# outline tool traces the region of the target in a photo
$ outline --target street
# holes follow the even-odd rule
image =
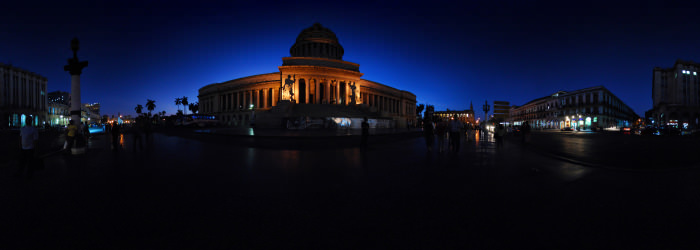
[[[98,135],[92,139],[88,154],[81,156],[54,155],[46,159],[47,167],[29,180],[13,177],[14,160],[2,165],[0,187],[3,248],[99,248],[114,249],[309,248],[342,249],[372,248],[437,249],[450,247],[486,249],[521,248],[614,249],[698,249],[700,228],[700,170],[693,168],[662,170],[658,168],[628,169],[630,165],[615,165],[630,159],[608,159],[601,156],[619,144],[640,146],[634,137],[609,137],[537,132],[529,145],[522,145],[517,137],[507,138],[505,148],[497,150],[491,138],[475,138],[463,143],[459,153],[426,153],[424,138],[414,136],[398,141],[371,141],[366,151],[356,147],[333,147],[334,138],[328,138],[328,147],[302,149],[292,146],[286,149],[250,147],[245,142],[249,137],[183,133],[155,133],[136,153],[131,135],[121,136],[123,150],[111,152],[109,135]],[[688,155],[684,162],[693,164],[695,156]],[[632,147],[619,152],[636,155]],[[286,138],[285,145],[294,145],[294,138]],[[641,160],[630,160],[631,164],[640,164]],[[678,137],[665,140],[691,140]],[[585,160],[585,165],[573,163]]]

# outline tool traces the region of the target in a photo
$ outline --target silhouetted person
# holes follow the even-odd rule
[[[458,120],[456,115],[455,115],[448,125],[449,133],[449,139],[450,147],[453,152],[458,152],[460,148],[460,143],[461,135],[460,137],[461,127],[461,122]]]
[[[530,139],[531,128],[528,122],[529,121],[525,121],[522,126],[521,130],[523,135],[522,140],[523,143],[528,143]]]
[[[500,124],[496,127],[494,134],[494,136],[496,143],[496,147],[499,148],[503,148],[503,143],[504,137],[506,133],[506,129],[505,129],[504,125]]]
[[[73,120],[69,120],[69,125],[66,130],[66,147],[63,149],[66,149],[70,151],[73,147],[74,145],[76,136],[78,132],[78,128]]]
[[[426,120],[423,123],[423,130],[427,148],[428,152],[432,152],[433,148],[434,140],[434,131],[433,122],[428,119],[424,119]]]
[[[83,134],[85,141],[85,146],[86,144],[87,146],[90,135],[89,127],[87,123],[84,123],[82,129]]]
[[[369,127],[368,118],[366,117],[364,117],[364,119],[361,125],[362,129],[362,136],[361,145],[362,149],[366,149],[367,147],[367,142],[369,134]]]
[[[38,131],[31,122],[30,122],[20,129],[20,144],[21,150],[20,159],[16,175],[18,178],[22,175],[25,169],[27,170],[27,179],[32,178],[34,170],[34,165],[38,152],[36,148],[38,144],[38,140],[39,136]]]
[[[446,137],[448,126],[446,121],[441,120],[436,124],[435,133],[437,138],[438,148],[441,154],[444,150],[445,139]]]
[[[143,128],[143,120],[141,119],[137,119],[135,125],[134,123],[132,127],[133,145],[133,151],[136,152],[137,148],[136,150],[137,144],[139,149],[139,150],[143,150],[142,134]]]
[[[121,133],[121,129],[120,125],[116,122],[115,121],[112,125],[111,131],[112,141],[112,150],[117,152],[120,146],[119,142],[119,138]]]

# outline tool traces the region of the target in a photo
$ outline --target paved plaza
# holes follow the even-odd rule
[[[87,155],[73,156],[56,153],[46,157],[47,167],[29,180],[13,177],[15,160],[3,161],[0,176],[1,249],[22,249],[70,248],[79,249],[174,249],[290,248],[354,249],[377,248],[426,249],[463,248],[486,249],[522,248],[569,249],[697,249],[700,245],[700,169],[694,168],[694,156],[669,169],[647,168],[636,169],[619,165],[618,160],[597,157],[600,138],[588,138],[594,135],[535,132],[530,144],[523,145],[518,137],[509,137],[503,149],[497,149],[491,137],[473,137],[463,142],[459,152],[427,152],[424,139],[415,133],[390,133],[373,136],[366,151],[358,147],[360,138],[354,135],[311,138],[269,136],[251,137],[236,133],[218,133],[210,131],[164,131],[152,135],[143,148],[134,150],[133,138],[128,134],[119,138],[123,149],[111,151],[109,134],[92,137]],[[255,140],[278,143],[283,146],[266,147]],[[635,138],[620,139],[635,144]],[[632,160],[631,165],[644,161]]]

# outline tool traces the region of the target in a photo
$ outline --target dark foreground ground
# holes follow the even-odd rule
[[[369,248],[434,249],[449,248],[500,249],[506,248],[585,249],[697,249],[700,245],[700,170],[695,168],[624,170],[609,167],[614,161],[603,160],[574,163],[598,155],[569,154],[587,146],[579,146],[569,150],[548,150],[540,140],[579,140],[576,135],[540,134],[528,145],[521,145],[516,138],[509,138],[503,149],[496,149],[491,139],[464,142],[459,153],[426,153],[423,139],[419,137],[373,139],[367,151],[335,144],[350,142],[327,139],[325,147],[302,145],[324,143],[324,140],[296,141],[292,138],[278,138],[284,147],[256,147],[241,137],[212,134],[155,133],[143,149],[135,152],[130,135],[123,137],[123,149],[115,153],[110,150],[108,136],[94,136],[89,153],[78,157],[58,154],[47,157],[47,168],[30,180],[13,177],[14,159],[0,164],[0,249],[47,249],[63,248],[86,249],[164,249],[301,248],[346,249]],[[695,164],[692,156],[683,161],[689,166]]]

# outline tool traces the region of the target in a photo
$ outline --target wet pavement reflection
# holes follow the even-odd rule
[[[98,246],[117,249],[136,247],[141,248],[259,248],[365,248],[382,241],[387,248],[461,248],[498,249],[535,245],[547,248],[680,248],[699,243],[696,236],[700,205],[700,170],[691,170],[656,173],[632,172],[587,167],[536,153],[516,139],[506,141],[503,148],[495,148],[492,135],[475,133],[468,139],[463,136],[459,153],[428,151],[423,137],[411,137],[396,141],[370,140],[369,147],[332,147],[333,142],[309,149],[295,146],[283,149],[251,147],[238,136],[180,136],[155,133],[142,150],[133,150],[133,137],[120,135],[119,144],[124,150],[111,152],[111,138],[96,136],[86,156],[57,155],[48,159],[48,166],[29,183],[20,182],[6,175],[8,168],[3,168],[0,190],[5,205],[0,207],[7,237],[40,234],[43,240],[26,245],[30,248],[68,248],[89,249]],[[572,150],[580,151],[585,143],[571,143]],[[663,240],[673,236],[673,243]]]

